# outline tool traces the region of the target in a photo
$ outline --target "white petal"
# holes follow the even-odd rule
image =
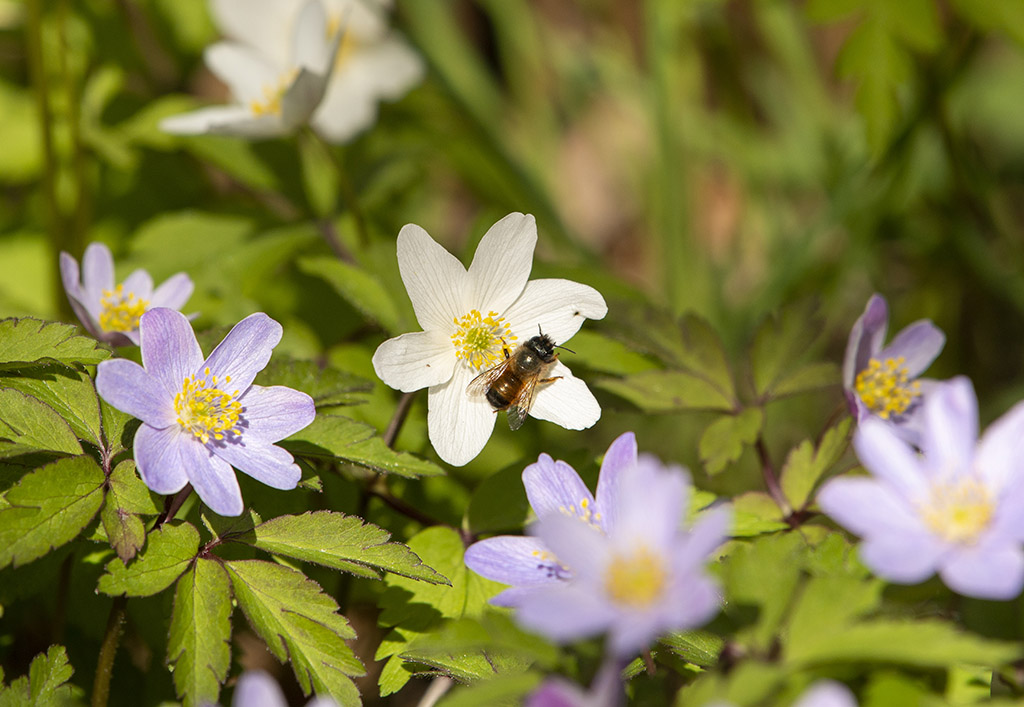
[[[255,48],[265,54],[275,63],[283,67],[288,60],[290,43],[292,39],[292,27],[301,4],[301,0],[211,0],[211,9],[214,20],[219,28],[226,36]]]
[[[450,338],[438,332],[430,331],[408,333],[385,341],[377,349],[372,360],[376,374],[388,386],[406,392],[443,384],[451,379],[456,360]]]
[[[284,67],[273,63],[257,50],[251,47],[233,42],[219,42],[208,47],[204,53],[204,60],[208,68],[223,82],[227,84],[233,96],[237,102],[247,106],[252,101],[266,101],[269,92],[278,89]]]
[[[513,212],[494,224],[481,239],[468,272],[469,276],[471,301],[477,305],[484,315],[488,311],[503,313],[521,294],[527,283],[532,266],[533,254],[538,239],[534,216]]]
[[[333,20],[341,21],[345,30],[350,33],[362,43],[372,42],[377,40],[385,34],[387,30],[386,11],[390,9],[393,4],[388,0],[323,0],[326,11]]]
[[[607,305],[599,292],[590,286],[563,279],[539,279],[528,282],[522,294],[503,314],[512,326],[512,333],[522,342],[542,331],[558,343],[564,343],[576,333],[586,319],[602,319],[607,313]]]
[[[580,379],[576,378],[566,366],[557,360],[549,372],[549,377],[562,377],[548,384],[539,384],[533,404],[529,412],[532,417],[552,422],[567,429],[580,430],[593,426],[601,416],[601,408],[585,383]]]
[[[213,106],[185,114],[170,117],[161,121],[159,127],[165,132],[182,135],[219,134],[233,134],[245,137],[272,137],[286,132],[278,115],[266,115],[255,118],[248,108],[240,106]]]
[[[359,133],[373,125],[377,114],[376,102],[371,95],[364,91],[362,81],[352,79],[352,75],[343,69],[332,76],[320,105],[314,114],[312,121],[313,126],[324,139],[335,144],[346,143]]]
[[[466,387],[475,374],[464,366],[456,366],[452,377],[447,384],[430,388],[428,395],[428,432],[430,440],[439,457],[452,466],[463,466],[477,456],[486,444],[492,432],[496,416],[492,407],[481,397],[470,397],[466,392]]]
[[[341,70],[360,77],[365,92],[375,99],[397,100],[414,86],[423,80],[426,72],[425,64],[419,54],[404,41],[396,36],[390,36],[378,43],[358,48],[356,53],[340,67]]]
[[[399,233],[397,241],[397,256],[400,271],[420,326],[425,330],[436,330],[447,333],[454,332],[453,319],[469,312],[465,296],[468,276],[461,263],[452,255],[429,236],[425,230],[414,224],[406,224]]]
[[[328,75],[334,63],[338,42],[331,41],[332,37],[338,39],[338,32],[328,34],[327,16],[319,0],[307,0],[301,8],[295,23],[292,44],[292,53],[289,66],[306,68],[315,73],[324,76]]]

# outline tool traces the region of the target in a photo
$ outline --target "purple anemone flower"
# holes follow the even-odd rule
[[[886,300],[876,293],[870,298],[863,314],[856,322],[850,334],[844,360],[843,375],[844,390],[851,410],[859,422],[874,416],[900,427],[900,435],[915,445],[919,436],[916,414],[924,395],[934,381],[916,379],[933,362],[944,346],[946,336],[929,320],[918,320],[900,331],[888,346],[883,346],[888,326],[888,309]]]
[[[637,448],[635,434],[627,431],[610,445],[602,463],[595,499],[576,471],[564,461],[556,461],[546,454],[541,454],[537,462],[525,468],[522,478],[531,507],[538,517],[554,512],[575,518],[603,532],[608,518],[605,509],[610,508],[622,473],[637,464]],[[572,572],[561,563],[542,541],[535,537],[499,536],[477,542],[466,550],[464,561],[471,570],[489,579],[513,586],[491,599],[492,604],[508,607],[517,606],[523,594],[545,584],[567,580]]]
[[[605,532],[560,513],[545,513],[535,527],[535,534],[572,572],[571,579],[541,585],[520,597],[517,618],[525,626],[561,643],[607,631],[611,654],[622,658],[637,654],[655,638],[668,631],[691,629],[708,621],[720,609],[719,591],[702,567],[710,554],[725,540],[730,513],[726,508],[711,509],[689,530],[682,529],[690,488],[689,477],[681,467],[663,467],[655,458],[641,455],[637,464],[620,475],[609,507],[603,510]]]
[[[175,274],[154,290],[154,283],[149,273],[141,269],[133,271],[122,283],[115,286],[113,258],[108,247],[101,243],[92,243],[86,249],[82,260],[81,277],[78,263],[69,253],[61,252],[59,262],[63,285],[73,309],[85,329],[99,340],[115,346],[139,345],[139,321],[142,314],[150,308],[163,307],[177,310],[184,306],[193,292],[193,282],[184,272]]]
[[[823,679],[817,681],[805,690],[793,707],[857,707],[857,702],[852,692],[843,684],[833,680]]]
[[[887,425],[875,419],[864,420],[854,436],[854,448],[871,477],[845,476],[828,481],[818,495],[818,506],[833,519],[863,539],[859,552],[864,563],[883,579],[900,584],[917,584],[937,572],[948,587],[963,595],[1004,601],[1018,596],[1024,586],[1024,465],[1024,404],[1019,404],[990,426],[979,442],[977,402],[970,380],[962,377],[937,385],[922,406],[922,454],[918,454]]]
[[[529,695],[524,703],[525,707],[616,707],[624,703],[624,694],[621,677],[622,666],[615,659],[606,661],[596,676],[589,690],[585,690],[576,684],[559,677],[548,678],[540,687]]]
[[[289,703],[279,685],[272,676],[261,670],[249,670],[241,675],[236,685],[232,701],[232,707],[288,707]],[[306,707],[337,707],[337,702],[329,697],[316,697],[307,703]]]
[[[274,443],[309,425],[315,417],[314,403],[307,394],[282,386],[264,387],[251,384],[257,373],[265,367],[283,332],[280,325],[263,313],[253,314],[239,322],[205,360],[187,317],[171,309],[159,308],[147,311],[140,320],[142,366],[124,359],[110,359],[99,364],[96,379],[97,392],[111,405],[142,420],[134,441],[135,461],[143,481],[157,494],[173,494],[190,483],[205,504],[220,515],[240,515],[244,505],[232,466],[274,489],[294,489],[302,474],[289,453]]]

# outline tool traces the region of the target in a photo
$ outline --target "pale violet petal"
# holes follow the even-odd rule
[[[94,316],[98,316],[100,303],[104,292],[114,290],[114,265],[112,255],[108,247],[104,244],[97,242],[92,242],[85,250],[82,262],[82,287],[85,294],[85,304]]]
[[[864,564],[878,576],[891,582],[905,584],[913,584],[920,583],[934,574],[939,567],[948,547],[932,536],[923,534],[885,534],[881,534],[863,540],[859,548],[859,553]]]
[[[257,373],[265,368],[270,359],[274,347],[279,343],[283,331],[281,325],[264,313],[258,312],[247,317],[234,326],[206,360],[205,364],[210,370],[211,374],[223,378],[231,376],[229,388],[245,391],[251,384]]]
[[[281,81],[284,76],[284,66],[276,65],[257,49],[236,42],[218,42],[206,48],[204,55],[204,60],[208,68],[224,83],[228,86],[236,102],[246,107],[251,102],[265,103],[277,90],[282,88]]]
[[[194,284],[188,275],[184,273],[177,273],[169,278],[154,290],[150,303],[150,307],[164,307],[179,310],[185,305],[191,296],[194,289]]]
[[[665,467],[653,457],[642,455],[636,467],[622,485],[615,499],[612,510],[614,521],[609,537],[617,547],[627,550],[639,544],[647,545],[655,552],[670,552],[679,541],[679,529],[684,516],[690,483],[687,473],[680,467]]]
[[[175,424],[176,416],[172,397],[161,382],[146,372],[143,367],[132,361],[125,359],[109,359],[98,364],[95,382],[97,392],[107,403],[155,428],[163,428]]]
[[[1002,546],[966,546],[957,548],[939,570],[940,576],[948,587],[961,595],[993,600],[1010,600],[1019,596],[1024,586],[1024,551],[1015,543],[1007,543]]]
[[[428,435],[432,445],[440,458],[452,466],[463,466],[477,456],[486,444],[492,432],[496,416],[492,407],[481,397],[470,397],[465,390],[475,373],[464,366],[456,366],[452,377],[446,384],[430,387],[428,394]]]
[[[388,386],[406,392],[443,384],[451,379],[456,363],[455,351],[450,337],[436,330],[408,333],[385,341],[378,347],[372,358],[375,373]]]
[[[86,300],[87,296],[81,286],[79,278],[79,266],[77,261],[65,251],[60,253],[59,264],[63,285],[68,297],[69,302],[75,314],[84,328],[96,338],[101,339],[103,335],[95,316],[87,305]],[[99,306],[98,301],[92,309],[98,310]]]
[[[467,549],[464,556],[465,565],[474,572],[488,579],[512,586],[534,586],[560,580],[561,576],[568,576],[568,572],[558,566],[547,547],[536,538],[517,536],[499,536],[476,542]]]
[[[711,509],[700,515],[691,530],[686,536],[675,556],[677,561],[688,571],[703,565],[709,556],[723,544],[728,537],[732,516],[731,509],[727,506],[720,506]]]
[[[240,515],[244,507],[236,476],[230,464],[220,458],[193,437],[190,444],[180,444],[181,460],[190,483],[203,503],[216,513],[223,516],[235,516]]]
[[[1003,489],[1016,479],[1024,476],[1024,401],[1016,405],[987,428],[977,446],[974,463],[975,470],[993,489]]]
[[[202,353],[190,323],[184,315],[174,310],[163,308],[153,308],[142,314],[139,325],[142,361],[147,373],[160,381],[172,398],[182,390],[184,380],[199,372],[203,361]]]
[[[926,459],[926,467],[934,473],[943,474],[953,473],[962,474],[970,471],[978,438],[978,419],[977,402],[973,387],[968,379],[961,376],[936,387],[924,403],[922,414],[924,418],[921,443]]]
[[[599,292],[590,286],[563,279],[540,279],[529,281],[519,298],[505,311],[504,316],[512,325],[512,334],[524,341],[542,332],[560,344],[569,340],[579,329],[586,319],[601,319],[607,314],[607,305]]]
[[[241,417],[243,422],[245,439],[257,440],[262,443],[274,443],[295,433],[309,425],[315,417],[315,407],[313,399],[305,393],[282,386],[274,386],[268,387],[253,385],[238,399],[243,408]]]
[[[467,281],[468,275],[459,261],[429,236],[425,230],[414,224],[407,224],[400,231],[397,241],[397,255],[400,272],[420,326],[425,330],[434,330],[449,334],[456,328],[453,319],[467,314],[469,309],[466,298]]]
[[[891,486],[869,477],[856,477],[847,475],[826,481],[817,496],[817,504],[825,514],[854,534],[863,537],[875,534],[925,533],[921,519],[913,510],[906,498]]]
[[[596,494],[597,506],[601,514],[600,525],[607,532],[611,532],[614,526],[615,500],[622,484],[628,483],[629,472],[636,467],[638,451],[635,433],[627,432],[616,438],[609,447],[602,461]]]
[[[804,691],[793,707],[857,707],[857,702],[850,690],[844,685],[832,680],[823,679],[817,681]]]
[[[596,585],[600,585],[611,557],[611,546],[607,537],[598,529],[555,511],[539,517],[539,521],[530,527],[530,533],[541,540],[558,559],[561,564],[570,569],[578,580]]]
[[[143,269],[137,269],[128,275],[122,283],[125,295],[132,294],[138,299],[149,301],[151,298],[153,290],[153,280],[149,273]]]
[[[601,409],[596,399],[582,380],[574,377],[569,369],[558,360],[549,370],[548,375],[559,379],[546,384],[539,384],[529,414],[535,418],[555,423],[567,429],[578,430],[586,429],[594,425],[601,416]]]
[[[844,359],[843,376],[844,387],[851,388],[857,373],[866,368],[871,357],[881,350],[886,332],[888,320],[888,310],[886,300],[878,294],[874,294],[869,300],[863,313],[854,324],[849,337]]]
[[[945,334],[929,320],[920,320],[909,325],[898,333],[890,343],[875,356],[880,360],[903,358],[909,378],[916,378],[931,364],[941,351],[945,342]]]
[[[921,462],[907,443],[900,439],[886,423],[874,418],[868,418],[861,422],[853,438],[853,444],[860,461],[874,476],[887,482],[909,499],[915,499],[928,492],[927,478],[924,473]]]
[[[275,489],[286,490],[293,490],[301,478],[301,471],[291,454],[277,445],[251,443],[244,434],[241,440],[226,440],[218,443],[210,442],[207,446],[215,455],[251,477]]]
[[[489,311],[504,313],[521,294],[526,286],[532,266],[533,255],[537,240],[536,222],[533,216],[514,212],[501,219],[490,228],[480,241],[468,271],[471,301],[485,314]]]
[[[521,599],[516,615],[518,622],[528,629],[544,635],[557,642],[567,642],[593,635],[605,629],[615,618],[615,612],[605,601],[587,589],[567,583],[553,583],[532,590]]]
[[[541,454],[537,462],[526,467],[522,474],[522,480],[531,506],[538,517],[554,512],[561,512],[574,517],[580,517],[588,521],[593,520],[589,516],[594,510],[594,498],[578,474],[569,464],[560,460],[556,461],[546,454]]]
[[[193,444],[193,440],[176,425],[159,430],[143,423],[136,433],[133,446],[134,456],[138,471],[146,486],[156,493],[166,495],[178,492],[188,483],[188,478],[182,459],[182,449]]]
[[[248,670],[241,675],[236,685],[232,701],[232,707],[287,707],[288,703],[278,683],[267,673],[260,670]]]

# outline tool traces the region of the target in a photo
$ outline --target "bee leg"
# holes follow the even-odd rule
[[[554,376],[556,377],[551,377],[539,380],[538,383],[549,383],[563,378],[563,376]]]
[[[502,349],[505,359],[508,359],[510,356],[510,350],[506,341],[502,338],[501,340],[503,345]]]

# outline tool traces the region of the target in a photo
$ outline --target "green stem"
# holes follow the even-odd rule
[[[114,661],[119,643],[123,630],[126,613],[127,596],[118,596],[113,600],[102,645],[100,650],[96,674],[94,682],[91,703],[92,707],[106,707],[108,701]]]

